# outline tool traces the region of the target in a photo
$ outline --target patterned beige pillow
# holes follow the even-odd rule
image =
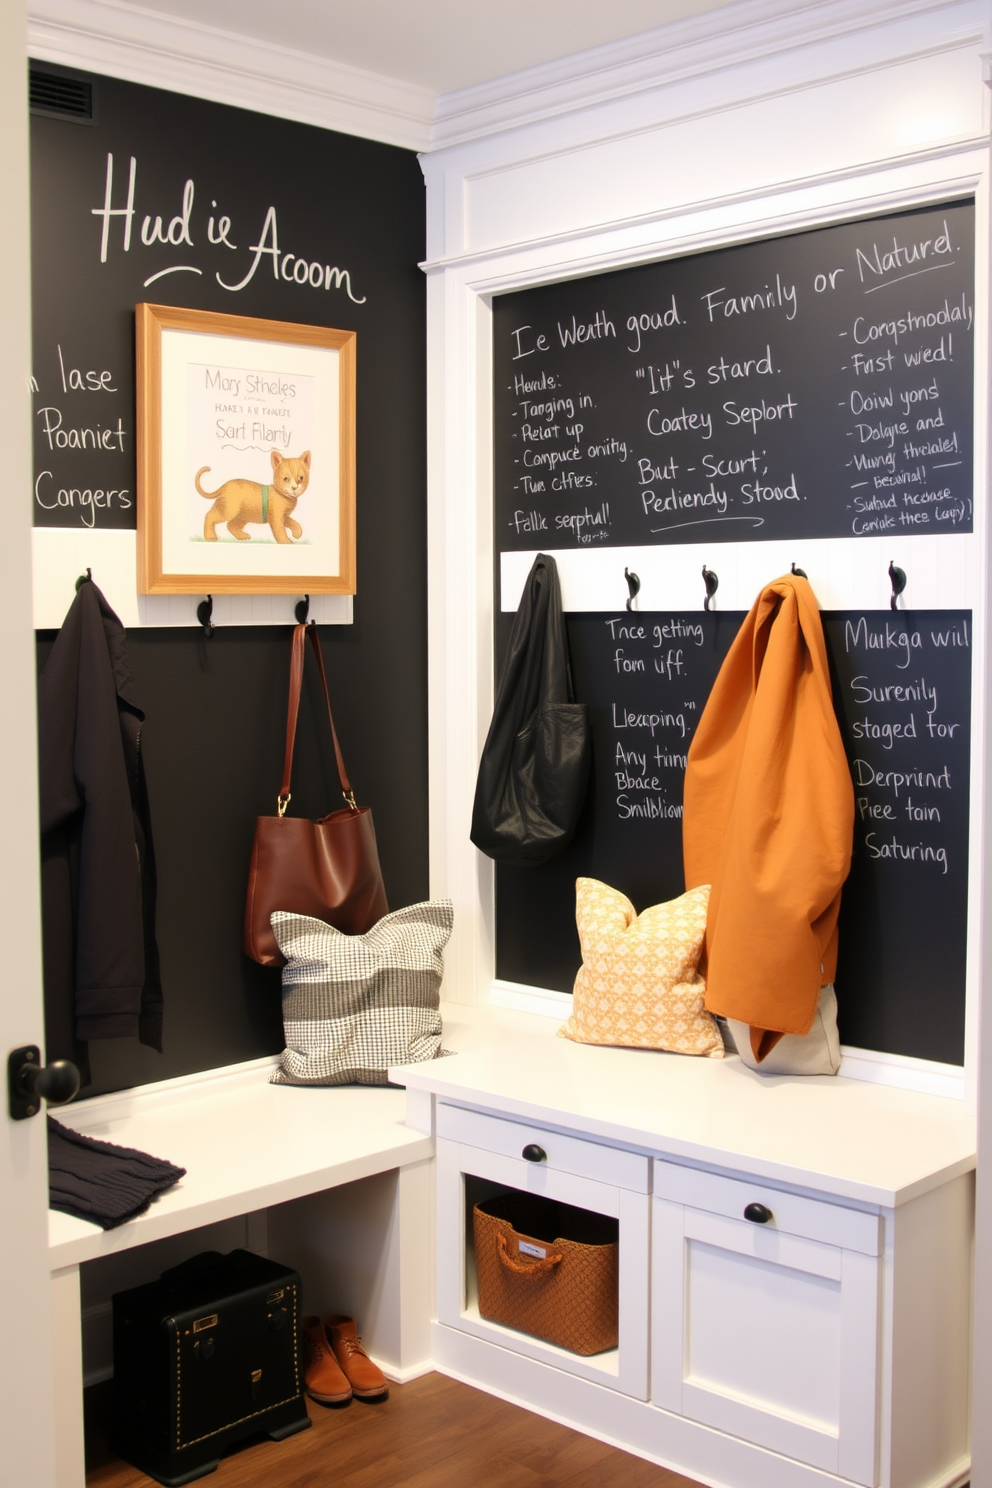
[[[696,971],[705,933],[709,886],[698,887],[671,901],[648,908],[639,917],[626,896],[598,880],[578,878],[576,915],[583,960],[574,984],[572,1015],[558,1033],[579,1042],[647,1048],[723,1058],[723,1040],[713,1017],[704,1009],[705,979]]]

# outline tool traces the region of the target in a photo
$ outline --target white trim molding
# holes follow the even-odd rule
[[[842,1045],[839,1075],[847,1078],[912,1090],[962,1101],[965,1095],[965,1067],[905,1056],[861,1049]]]
[[[965,1094],[965,1072],[963,1067],[905,1056],[861,1049],[842,1045],[839,1075],[849,1079],[918,1091],[961,1101]],[[570,993],[517,984],[497,979],[492,982],[488,997],[489,1005],[563,1021],[570,1016],[573,998]]]
[[[177,18],[119,0],[45,0],[31,8],[28,21],[28,52],[33,59],[88,71],[416,150],[428,147],[436,99],[434,90],[197,22]]]
[[[527,986],[497,979],[493,981],[489,994],[489,1005],[542,1016],[564,1021],[570,1016],[573,1002],[572,994],[549,989]]]
[[[573,112],[591,113],[593,108],[719,74],[724,105],[809,85],[815,73],[835,77],[865,72],[894,49],[904,58],[948,48],[971,47],[986,34],[987,20],[982,6],[947,5],[946,0],[822,0],[798,6],[794,0],[741,0],[735,3],[497,79],[439,95],[431,148],[447,147]],[[759,65],[791,52],[789,69]]]
[[[892,59],[932,54],[938,49],[973,49],[977,40],[990,45],[984,6],[973,0],[831,0],[798,6],[794,0],[746,0],[485,82],[438,95],[432,88],[121,0],[39,0],[28,17],[28,50],[34,58],[423,151],[464,143],[568,115],[570,129],[606,105],[640,100],[639,107],[672,119],[684,111],[685,84],[698,102],[698,86],[707,78],[718,89],[724,108],[802,88],[829,77],[853,76]],[[790,53],[790,67],[784,71],[775,60]],[[593,126],[602,139],[603,119]]]
[[[267,1083],[270,1073],[278,1065],[280,1056],[273,1054],[234,1064],[213,1068],[100,1095],[79,1097],[70,1105],[58,1108],[60,1123],[80,1133],[95,1127],[102,1130],[108,1123],[125,1119],[142,1110],[173,1105],[178,1101],[218,1093],[226,1094]]]

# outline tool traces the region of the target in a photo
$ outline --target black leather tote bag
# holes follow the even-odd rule
[[[551,557],[539,553],[528,576],[512,630],[488,735],[482,754],[473,809],[471,840],[480,850],[501,863],[526,865],[544,862],[562,851],[572,838],[585,798],[592,755],[587,706],[574,702],[557,566]]]

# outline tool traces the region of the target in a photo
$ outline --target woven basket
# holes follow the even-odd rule
[[[473,1211],[473,1221],[480,1315],[581,1355],[594,1355],[618,1345],[618,1220],[524,1192],[511,1191],[477,1204]]]

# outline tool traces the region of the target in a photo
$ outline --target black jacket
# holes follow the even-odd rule
[[[139,746],[144,715],[137,699],[125,650],[123,627],[94,582],[82,583],[39,680],[39,731],[43,933],[47,1059],[70,1058],[79,1065],[84,1084],[89,1082],[87,1040],[138,1035],[141,1042],[161,1051],[162,995],[154,927],[155,874],[148,804]]]

